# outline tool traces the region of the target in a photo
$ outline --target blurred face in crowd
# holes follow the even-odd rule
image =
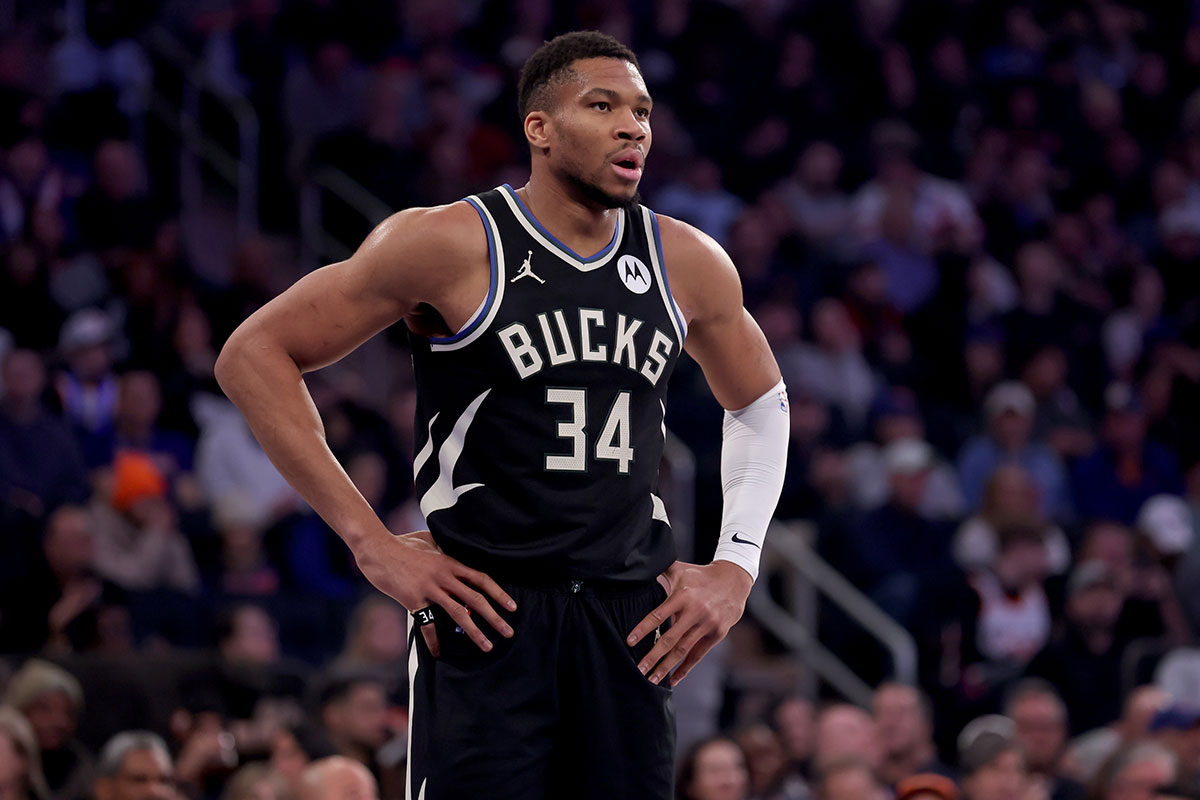
[[[724,740],[717,740],[703,747],[697,754],[693,778],[687,790],[688,797],[692,800],[743,800],[749,792],[749,776],[741,750],[734,743]]]
[[[116,775],[110,778],[102,777],[97,780],[95,788],[96,800],[174,800],[176,796],[173,784],[173,768],[166,754],[154,749],[132,750],[125,757]]]
[[[1097,522],[1089,528],[1082,543],[1078,559],[1080,563],[1091,560],[1100,561],[1107,565],[1116,577],[1119,585],[1127,590],[1132,582],[1133,558],[1133,535],[1129,528],[1115,521]]]
[[[1022,696],[1013,704],[1009,715],[1016,724],[1016,731],[1030,771],[1052,776],[1057,774],[1059,759],[1066,745],[1067,730],[1063,707],[1054,697],[1046,694],[1031,693]]]
[[[264,610],[254,606],[241,607],[235,614],[231,634],[226,641],[221,643],[222,654],[228,659],[250,663],[271,664],[279,659],[279,647],[278,636],[274,623]]]
[[[1123,603],[1123,597],[1114,587],[1107,584],[1098,584],[1075,593],[1068,601],[1067,610],[1069,618],[1080,628],[1086,632],[1106,632],[1111,630],[1120,614]]]
[[[377,749],[386,742],[388,734],[387,705],[384,689],[376,683],[363,682],[354,685],[344,697],[329,704],[325,709],[324,718],[329,733],[338,743],[371,750]]]
[[[1037,512],[1039,504],[1038,489],[1030,474],[1021,466],[1014,464],[1002,464],[995,469],[987,485],[984,500],[984,514],[995,520],[1018,520],[1031,518]]]
[[[334,797],[340,800],[377,800],[378,794],[374,779],[368,770],[361,764],[342,757],[330,757],[312,764],[305,772],[301,785],[300,800],[329,800]]]
[[[1017,590],[1035,586],[1045,580],[1049,571],[1045,544],[1041,539],[1022,538],[1004,545],[998,555],[995,567],[996,576],[1007,589]]]
[[[902,757],[929,741],[931,732],[923,711],[917,691],[911,687],[896,685],[887,685],[876,692],[873,702],[874,718],[883,752],[888,756]]]
[[[86,382],[99,381],[111,371],[113,359],[111,349],[108,343],[100,343],[78,347],[71,351],[66,357],[72,372],[82,381]]]
[[[873,769],[877,769],[882,760],[882,751],[874,721],[862,709],[846,704],[840,704],[831,707],[822,712],[817,721],[814,760],[818,769],[823,765],[846,759],[860,759]]]
[[[1173,766],[1167,758],[1151,757],[1132,762],[1114,776],[1103,796],[1104,800],[1157,800],[1157,790],[1174,782],[1176,776]]]
[[[1021,753],[1014,749],[1002,752],[990,762],[963,779],[962,784],[967,800],[1021,800],[1026,784],[1026,773]]]
[[[1032,415],[1026,414],[1010,409],[1006,409],[997,414],[991,419],[990,426],[994,438],[1003,449],[1010,451],[1020,450],[1028,443],[1032,429],[1033,421]]]
[[[22,711],[34,729],[40,748],[44,751],[58,750],[67,744],[73,735],[76,727],[76,711],[68,695],[61,691],[49,691],[37,697]]]
[[[781,741],[788,756],[794,760],[806,760],[811,756],[814,742],[814,717],[812,703],[802,698],[790,698],[782,703],[776,711],[775,718]]]
[[[855,766],[835,770],[823,780],[817,793],[818,800],[884,800],[889,796],[879,782],[865,766]]]
[[[16,349],[7,354],[3,362],[3,378],[0,383],[3,387],[3,400],[7,405],[30,405],[37,402],[45,387],[45,370],[41,358],[31,350]]]
[[[94,540],[87,513],[78,507],[64,507],[55,512],[48,521],[43,545],[46,558],[53,572],[64,580],[84,574],[90,569],[94,556]]]
[[[1131,451],[1140,449],[1145,440],[1146,428],[1145,414],[1136,410],[1124,410],[1122,411],[1111,411],[1106,415],[1104,423],[1104,438],[1111,447],[1119,452]]]
[[[650,110],[652,105],[643,77],[631,63],[615,58],[588,58],[575,61],[570,68],[571,76],[558,87],[550,87],[556,96],[549,109],[531,110],[526,119],[525,128],[536,153],[544,153],[551,173],[589,202],[604,208],[616,208],[636,198],[645,156],[651,147]]]
[[[134,371],[123,375],[119,383],[118,408],[117,412],[122,424],[141,431],[148,431],[154,426],[161,409],[161,393],[157,377],[149,371]]]
[[[398,660],[406,657],[406,622],[398,606],[380,603],[368,608],[364,615],[360,646],[361,656],[372,661],[385,662]]]
[[[770,788],[783,772],[786,767],[787,761],[781,744],[773,731],[764,724],[755,724],[738,733],[737,740],[745,754],[752,790],[756,794],[764,792]]]

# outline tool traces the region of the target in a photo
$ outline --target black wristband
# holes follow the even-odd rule
[[[418,626],[422,627],[434,623],[435,619],[433,606],[429,606],[412,612],[412,616],[416,622]]]

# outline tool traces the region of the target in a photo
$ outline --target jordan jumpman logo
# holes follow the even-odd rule
[[[519,279],[525,277],[532,277],[542,285],[546,282],[534,273],[531,268],[531,261],[532,251],[528,250],[526,259],[525,259],[517,274],[511,279],[510,283],[515,282]]]

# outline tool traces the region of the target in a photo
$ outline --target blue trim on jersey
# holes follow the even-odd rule
[[[675,317],[679,327],[680,334],[685,340],[687,328],[681,316],[676,302],[670,289],[667,273],[657,217],[657,215],[650,209],[650,216],[652,223],[655,242],[662,280],[667,291],[667,295],[671,302],[671,312]]]
[[[487,236],[490,267],[490,279],[489,290],[483,305],[467,327],[450,337],[430,337],[431,342],[437,344],[449,344],[461,340],[477,328],[486,317],[496,295],[498,279],[498,271],[496,253],[496,246],[492,230],[482,209],[471,197],[464,198],[477,212],[483,224]]]
[[[503,187],[509,192],[528,221],[536,227],[539,232],[561,249],[583,263],[593,262],[605,256],[615,246],[621,227],[619,223],[615,226],[612,240],[602,249],[590,257],[583,257],[561,242],[546,229],[528,209],[512,187],[506,183]]]

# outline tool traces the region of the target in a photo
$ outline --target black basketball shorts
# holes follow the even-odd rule
[[[442,654],[434,659],[410,618],[409,800],[601,800],[667,800],[672,797],[675,729],[671,688],[651,683],[636,667],[657,638],[651,633],[631,649],[624,640],[637,624],[666,597],[665,589],[655,581],[630,587],[571,582],[543,587],[502,584],[519,606],[515,612],[499,611],[515,631],[507,640],[476,615],[472,616],[495,647],[485,654],[439,608],[435,624]]]

